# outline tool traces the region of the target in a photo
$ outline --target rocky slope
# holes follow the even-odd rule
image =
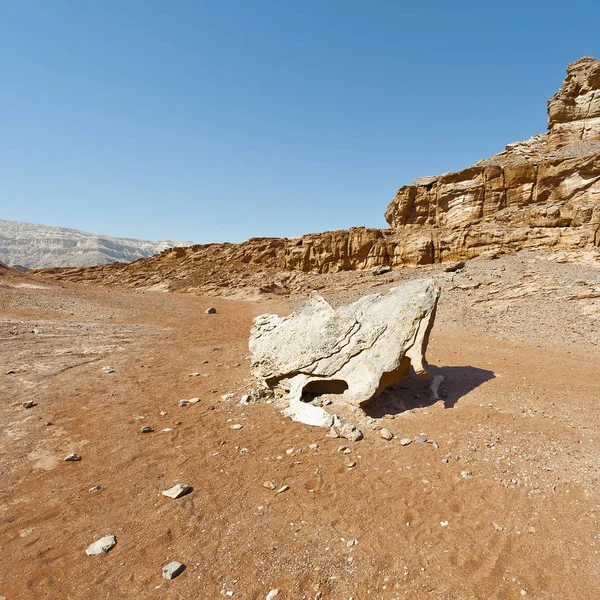
[[[484,254],[493,255],[525,249],[552,249],[600,257],[600,60],[583,58],[569,65],[563,86],[548,102],[549,131],[522,142],[510,144],[500,153],[460,172],[419,178],[410,185],[401,187],[384,214],[391,228],[387,230],[362,228],[305,235],[296,239],[255,238],[241,244],[215,244],[169,250],[160,255],[128,265],[108,265],[91,269],[52,270],[51,276],[78,281],[97,281],[146,287],[152,285],[174,290],[215,292],[230,287],[288,287],[295,277],[280,272],[330,273],[346,270],[363,270],[379,265],[423,265],[470,258]]]
[[[0,260],[10,265],[19,265],[30,268],[58,267],[63,266],[81,267],[116,262],[128,262],[153,255],[175,246],[190,246],[191,242],[180,242],[171,240],[153,241],[109,237],[70,229],[4,220],[0,220]]]

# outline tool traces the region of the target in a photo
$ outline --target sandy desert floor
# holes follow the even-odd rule
[[[496,261],[471,261],[462,273],[443,273],[441,268],[405,269],[379,279],[344,275],[344,285],[321,289],[336,304],[364,291],[383,289],[410,277],[437,275],[444,290],[428,353],[432,374],[443,374],[446,399],[432,402],[426,380],[408,379],[371,402],[359,424],[366,438],[358,442],[329,438],[327,432],[282,418],[277,404],[238,402],[251,387],[247,343],[252,317],[264,312],[286,314],[301,298],[267,296],[259,301],[101,288],[25,277],[0,281],[0,595],[9,600],[32,598],[71,599],[264,599],[271,589],[280,589],[279,599],[428,599],[451,600],[536,598],[561,600],[598,598],[600,586],[599,404],[600,400],[600,271],[596,268],[561,264],[530,252]],[[117,545],[105,556],[86,556],[86,547],[107,533],[117,536]],[[186,572],[170,582],[162,579],[161,568],[173,559],[186,564]],[[181,481],[193,486],[193,492],[177,500],[160,493]],[[424,434],[429,442],[401,446],[399,439]],[[384,425],[398,437],[386,442],[375,429]],[[201,401],[180,409],[177,401],[195,397]],[[80,463],[62,460],[71,451],[82,455]],[[204,314],[209,305],[217,308],[217,315]],[[141,434],[144,424],[155,429]]]

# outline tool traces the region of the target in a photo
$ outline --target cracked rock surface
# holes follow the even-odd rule
[[[255,377],[272,389],[279,388],[289,393],[291,413],[305,394],[341,393],[345,402],[357,406],[366,402],[386,387],[396,383],[408,376],[411,364],[417,374],[427,375],[425,353],[439,295],[439,289],[432,279],[412,281],[381,294],[364,295],[355,302],[335,309],[317,292],[313,292],[307,302],[287,317],[267,314],[256,317],[251,332],[249,346],[252,353],[252,371]]]

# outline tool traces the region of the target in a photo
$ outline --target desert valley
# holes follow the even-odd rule
[[[0,596],[6,600],[26,598],[77,599],[89,598],[378,600],[597,599],[600,586],[600,413],[600,60],[587,57],[572,63],[558,92],[548,102],[549,130],[459,172],[421,178],[400,188],[384,213],[390,229],[355,228],[289,238],[254,238],[242,243],[179,246],[133,262],[28,270],[0,265],[0,386],[2,430],[0,448]]]

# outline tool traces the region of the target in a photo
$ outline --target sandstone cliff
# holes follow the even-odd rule
[[[500,153],[460,172],[416,179],[411,185],[401,187],[384,214],[391,228],[386,230],[362,228],[305,235],[296,239],[273,238],[253,238],[241,244],[213,244],[170,249],[157,256],[127,264],[114,264],[85,269],[47,270],[50,276],[78,281],[98,281],[147,287],[153,285],[168,289],[192,290],[201,288],[213,291],[225,287],[246,286],[257,272],[270,277],[276,272],[330,273],[346,270],[363,270],[378,265],[420,265],[470,258],[486,253],[501,253],[523,249],[555,248],[567,250],[600,250],[600,60],[583,58],[567,67],[567,76],[560,90],[548,101],[549,132],[509,145]]]
[[[584,58],[568,66],[567,76],[560,90],[548,101],[549,132],[523,142],[508,145],[504,151],[463,171],[415,180],[412,185],[401,187],[387,209],[385,218],[396,233],[430,232],[434,261],[476,256],[484,251],[503,251],[534,247],[562,247],[572,249],[600,247],[600,60]]]

